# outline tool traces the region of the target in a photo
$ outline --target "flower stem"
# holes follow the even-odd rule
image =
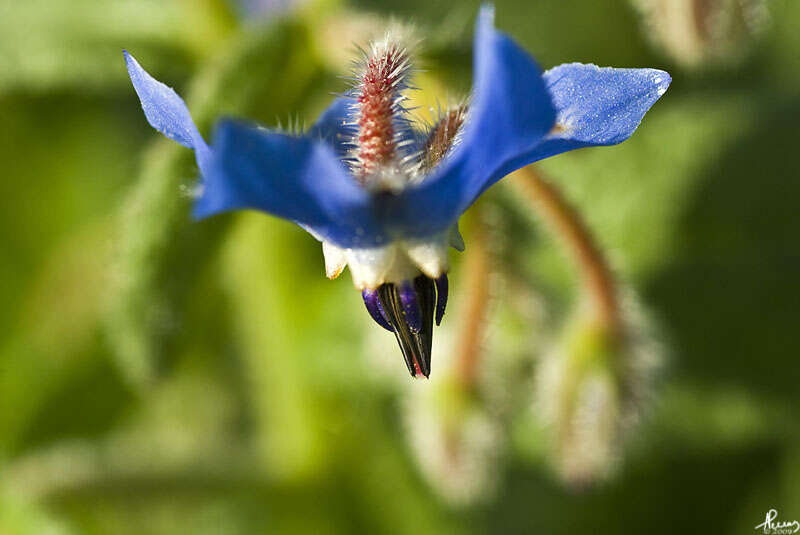
[[[610,332],[619,334],[621,324],[618,298],[615,281],[605,257],[597,246],[588,228],[577,212],[564,198],[554,185],[542,177],[538,170],[530,165],[516,172],[514,182],[536,208],[540,215],[560,240],[570,256],[574,259],[578,267],[582,285],[598,321]]]
[[[455,373],[460,384],[466,388],[472,388],[476,378],[482,341],[485,333],[487,308],[489,299],[489,272],[490,264],[487,243],[487,230],[479,204],[473,208],[469,232],[470,240],[469,251],[465,258],[464,267],[463,286],[466,290],[465,314],[461,318],[456,353],[457,359]]]

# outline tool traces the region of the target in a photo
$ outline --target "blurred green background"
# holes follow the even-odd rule
[[[800,130],[800,3],[794,0],[755,1],[625,0],[498,0],[496,25],[522,43],[545,68],[567,61],[666,69],[674,82],[631,139],[619,147],[588,149],[556,157],[539,166],[584,216],[624,283],[637,292],[664,361],[650,389],[648,409],[621,451],[619,468],[610,478],[578,487],[564,483],[553,468],[546,430],[533,402],[537,361],[568,316],[576,294],[574,272],[560,248],[511,187],[496,185],[481,203],[491,227],[492,274],[487,334],[481,344],[477,394],[458,397],[446,383],[463,314],[465,257],[470,254],[470,224],[465,225],[466,254],[453,253],[452,303],[435,343],[432,381],[411,381],[392,337],[371,323],[348,277],[327,281],[319,244],[295,226],[257,213],[232,214],[193,224],[187,217],[196,170],[190,151],[158,136],[147,124],[126,75],[121,50],[126,47],[156,77],[180,91],[205,135],[219,115],[247,116],[270,126],[296,116],[309,125],[344,83],[350,51],[391,15],[413,22],[422,38],[421,101],[466,93],[471,75],[471,33],[478,2],[386,1],[316,2],[273,9],[268,3],[209,0],[0,0],[0,245],[0,534],[476,533],[753,533],[771,507],[785,520],[800,519],[800,363],[800,247],[800,173],[796,158]],[[464,424],[471,430],[457,458],[450,459],[439,430]]]

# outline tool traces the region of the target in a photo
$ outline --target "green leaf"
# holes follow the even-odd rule
[[[119,52],[122,47],[145,43],[149,46],[169,47],[177,41],[181,9],[179,4],[152,0],[113,0],[101,3],[88,0],[79,0],[68,2],[53,2],[45,0],[31,0],[25,2],[5,1],[0,8],[0,92],[23,89],[49,90],[65,86],[84,89],[96,88],[112,82],[121,83],[125,74],[119,63]]]

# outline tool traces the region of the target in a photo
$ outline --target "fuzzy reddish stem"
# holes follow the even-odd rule
[[[515,173],[515,183],[535,206],[541,216],[563,243],[568,253],[575,259],[581,276],[581,280],[599,321],[612,332],[619,332],[620,326],[619,306],[614,278],[604,256],[595,243],[589,230],[579,215],[568,203],[554,186],[542,177],[538,170],[530,165]]]
[[[479,203],[473,207],[469,230],[470,244],[468,253],[465,257],[463,281],[463,286],[467,291],[464,311],[459,328],[458,344],[456,350],[457,362],[455,371],[457,380],[466,388],[472,388],[475,382],[482,343],[486,326],[486,317],[489,299],[489,280],[490,262],[487,244],[487,232]]]

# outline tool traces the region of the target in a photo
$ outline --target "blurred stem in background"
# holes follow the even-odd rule
[[[545,353],[537,371],[537,402],[551,430],[552,453],[558,472],[567,483],[581,487],[606,478],[614,472],[621,458],[624,436],[637,421],[650,394],[650,377],[658,357],[652,330],[647,328],[632,291],[628,291],[628,303],[622,304],[623,295],[605,257],[580,215],[564,198],[552,183],[544,178],[533,165],[517,171],[512,181],[533,205],[534,210],[564,249],[579,273],[578,303],[550,350]]]
[[[480,202],[472,207],[466,231],[470,237],[469,249],[465,254],[459,286],[463,288],[464,294],[454,351],[455,359],[455,376],[461,388],[468,392],[473,392],[481,364],[480,360],[489,312],[489,295],[490,259],[486,224]]]
[[[494,365],[494,355],[487,353],[487,329],[493,309],[490,297],[490,284],[493,261],[485,210],[485,201],[478,201],[460,223],[469,240],[460,268],[452,279],[459,282],[453,296],[450,315],[456,326],[449,334],[454,338],[438,346],[435,371],[429,380],[411,382],[404,391],[405,399],[403,413],[409,442],[419,467],[428,482],[444,500],[458,508],[489,500],[493,496],[501,476],[500,460],[503,454],[505,438],[504,423],[498,411],[487,403],[486,379],[487,367]]]
[[[756,40],[763,34],[769,22],[768,0],[632,0],[633,4],[639,9],[646,25],[648,37],[658,49],[686,67],[697,69],[711,65],[740,63],[751,53]]]
[[[620,327],[619,308],[616,284],[603,254],[599,249],[585,224],[576,210],[568,204],[552,183],[542,177],[541,171],[531,165],[518,171],[513,181],[530,201],[538,215],[552,231],[576,266],[580,274],[580,282],[584,295],[588,298],[596,321],[614,336],[618,336]]]

